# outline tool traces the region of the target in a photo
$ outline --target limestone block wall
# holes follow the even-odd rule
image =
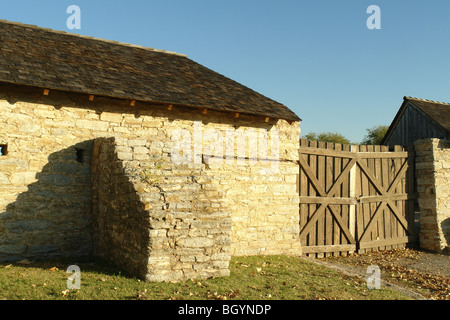
[[[109,138],[111,139],[96,139],[92,161],[93,199],[94,252],[110,259],[125,270],[149,281],[173,281],[229,275],[231,215],[221,203],[222,194],[217,191],[212,178],[203,174],[204,164],[175,166],[168,158],[164,158],[154,152],[144,139]]]
[[[300,129],[298,123],[290,124],[283,120],[267,123],[262,120],[257,121],[250,117],[244,117],[231,121],[221,114],[220,118],[214,121],[178,121],[170,137],[180,137],[184,141],[182,149],[188,153],[188,157],[178,160],[182,163],[205,163],[205,174],[212,177],[223,196],[222,203],[230,210],[232,219],[231,242],[231,255],[263,255],[282,254],[301,255],[301,247],[299,239],[299,201],[297,188],[298,156]],[[176,154],[185,154],[174,146]]]
[[[7,145],[7,154],[0,155],[0,260],[5,261],[41,259],[63,255],[83,255],[92,250],[90,193],[90,156],[94,135],[78,127],[84,117],[95,113],[69,107],[61,109],[49,104],[37,103],[35,97],[26,92],[24,101],[14,98],[20,91],[3,88],[0,92],[0,145]]]
[[[214,177],[225,193],[225,200],[228,204],[232,213],[232,240],[231,251],[233,255],[267,255],[278,254],[301,255],[301,247],[299,239],[299,201],[297,188],[298,162],[298,152],[300,131],[298,126],[291,126],[282,120],[273,127],[264,129],[258,132],[258,146],[265,145],[263,134],[267,129],[267,157],[260,154],[257,158],[250,156],[242,162],[238,155],[236,163],[226,163],[215,170]],[[276,146],[277,139],[279,143],[277,156]],[[250,124],[243,130],[251,130]]]
[[[0,145],[7,146],[7,155],[0,155],[0,260],[36,259],[53,256],[89,254],[96,248],[106,247],[129,238],[109,237],[97,228],[93,219],[93,205],[97,206],[99,212],[106,210],[93,195],[107,195],[98,186],[112,185],[119,195],[113,205],[127,208],[126,212],[137,215],[129,222],[149,227],[142,234],[128,235],[144,253],[132,250],[120,254],[137,257],[136,272],[154,279],[165,279],[164,268],[178,269],[178,277],[186,276],[195,259],[199,269],[192,272],[198,275],[215,263],[214,270],[225,270],[228,255],[274,254],[302,254],[299,239],[297,177],[298,171],[299,123],[289,123],[284,120],[269,120],[252,116],[231,114],[177,107],[169,111],[166,105],[137,103],[133,107],[126,101],[97,97],[92,102],[85,96],[52,91],[45,97],[40,89],[6,85],[0,85]],[[91,163],[94,144],[98,141],[105,143],[114,137],[114,154],[104,153],[105,160],[95,166],[119,180],[111,182],[104,176],[98,180],[91,173]],[[151,173],[147,178],[154,184],[150,187],[139,185],[138,180],[148,172],[146,165],[154,167],[149,171],[164,167],[163,179],[155,181]],[[207,249],[210,237],[223,244],[221,251]],[[225,229],[231,221],[231,229],[228,236]],[[197,215],[196,221],[191,221],[190,213]],[[152,275],[149,270],[161,270]],[[173,272],[168,278],[177,277]],[[203,268],[199,263],[207,263]]]
[[[126,175],[124,166],[115,153],[115,147],[114,138],[97,138],[94,143],[91,165],[92,197],[93,253],[111,260],[130,274],[145,279],[149,242],[149,218],[142,203],[132,181],[132,177]]]
[[[450,141],[435,139],[424,139],[415,142],[416,162],[416,170],[418,201],[420,212],[420,245],[422,248],[438,252],[449,249],[450,243]]]

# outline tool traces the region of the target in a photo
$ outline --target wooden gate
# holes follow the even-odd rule
[[[392,153],[386,146],[372,146],[344,145],[305,140],[301,139],[299,161],[300,167],[298,186],[300,199],[300,238],[303,248],[303,254],[318,257],[393,248],[404,248],[406,244],[415,241],[414,227],[414,155],[398,145]]]

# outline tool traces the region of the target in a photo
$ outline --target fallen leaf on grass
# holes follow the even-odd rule
[[[232,289],[231,288],[231,293],[227,295],[231,298],[234,298],[240,295],[240,293],[241,293],[239,289],[234,290]]]
[[[138,300],[143,300],[147,298],[147,289],[142,290],[144,291],[138,291],[136,298]]]
[[[167,299],[170,300],[185,300],[184,297],[180,296],[174,297],[175,296],[171,296]]]

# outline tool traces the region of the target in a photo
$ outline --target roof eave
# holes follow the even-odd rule
[[[157,101],[149,99],[147,100],[130,95],[131,96],[119,95],[112,95],[97,94],[92,92],[71,90],[63,90],[59,88],[55,88],[50,86],[40,86],[25,84],[17,82],[8,81],[0,80],[0,83],[3,83],[18,86],[23,86],[31,88],[36,88],[42,90],[46,90],[69,93],[79,95],[92,95],[98,97],[104,97],[113,99],[117,99],[138,102],[149,103],[154,104],[171,105],[177,107],[183,107],[193,109],[206,109],[210,111],[226,113],[238,113],[241,115],[246,115],[254,117],[261,117],[273,119],[280,119],[285,120],[289,122],[300,122],[303,120],[293,113],[293,117],[274,117],[273,115],[269,115],[250,113],[243,110],[232,108],[225,110],[219,110],[215,108],[211,108],[207,106],[191,105],[170,101]]]

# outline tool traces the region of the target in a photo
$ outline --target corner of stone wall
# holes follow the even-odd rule
[[[230,213],[222,202],[223,195],[217,189],[212,178],[204,174],[202,165],[175,165],[167,154],[155,152],[145,139],[98,139],[94,147],[92,167],[93,188],[94,247],[96,253],[106,256],[130,273],[148,281],[180,281],[193,278],[204,278],[229,275],[231,217]]]
[[[115,138],[99,138],[95,140],[91,165],[92,197],[93,241],[93,254],[109,259],[129,274],[144,279],[146,272],[146,262],[148,254],[147,250],[149,241],[148,218],[136,192],[134,184],[126,172],[126,167],[124,163],[117,155],[120,148]]]
[[[435,139],[425,139],[416,141],[414,145],[416,156],[416,171],[418,202],[420,211],[420,247],[424,249],[439,252],[447,250],[450,244],[450,142],[445,140]]]

